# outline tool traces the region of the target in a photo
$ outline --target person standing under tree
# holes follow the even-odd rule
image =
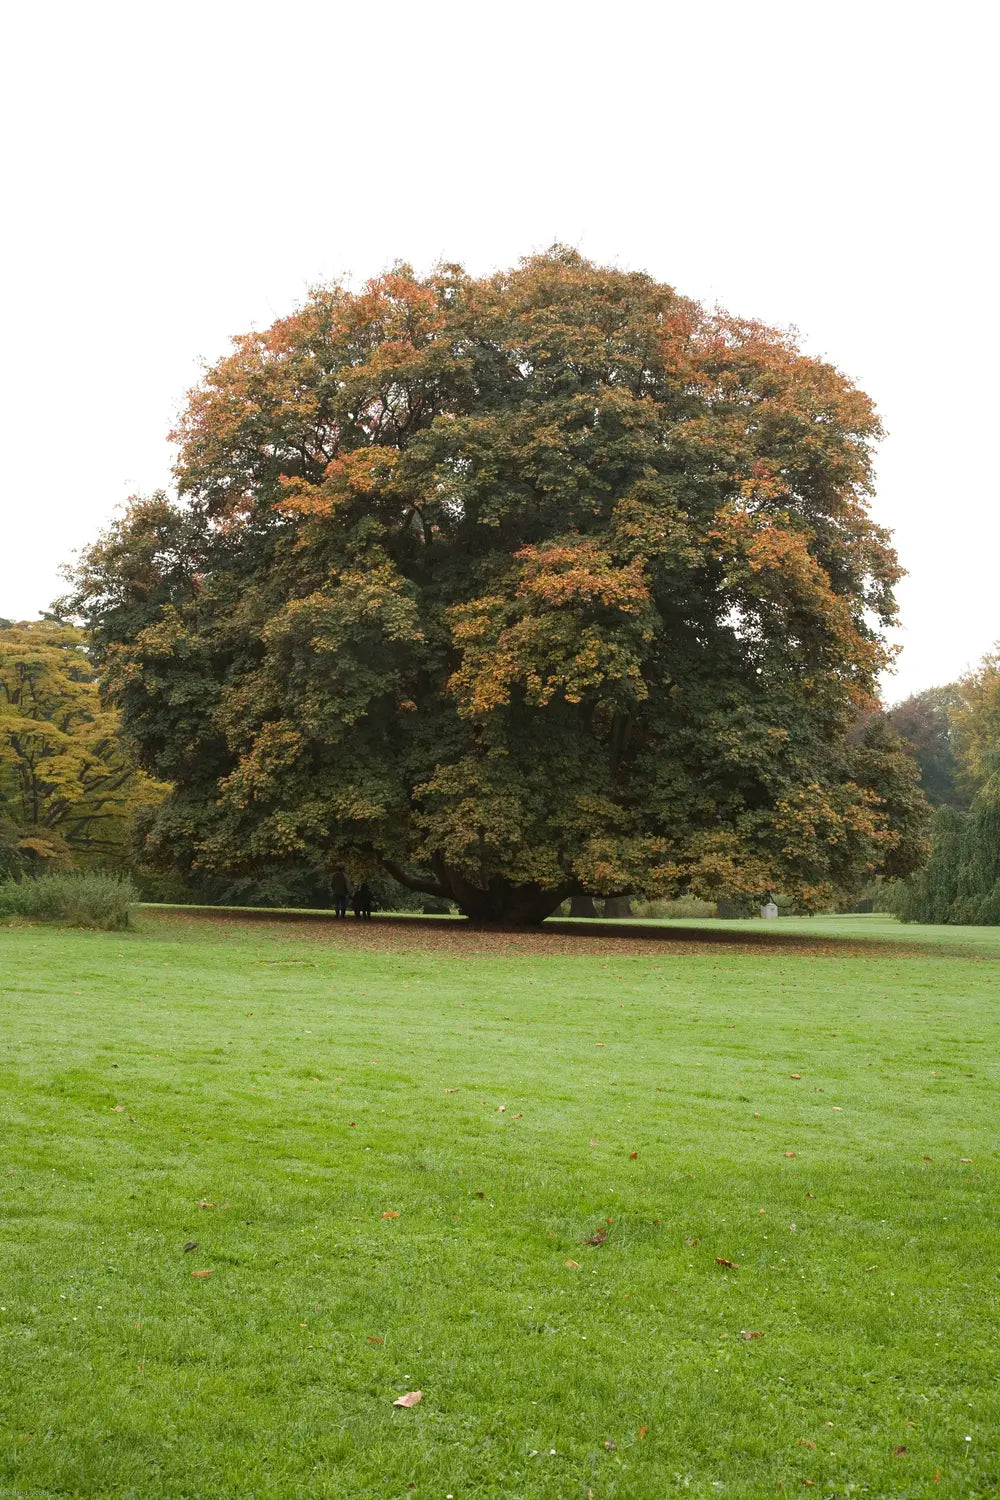
[[[345,871],[341,868],[334,872],[331,878],[331,889],[335,914],[339,918],[346,918],[349,901],[351,894],[351,884]]]

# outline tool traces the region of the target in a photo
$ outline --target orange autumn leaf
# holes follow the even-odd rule
[[[412,1408],[422,1400],[423,1392],[418,1390],[406,1394],[394,1400],[393,1407]]]
[[[382,1220],[392,1220],[400,1218],[400,1211],[389,1210],[390,1211],[384,1211],[381,1215]]]
[[[565,1262],[565,1267],[573,1269],[580,1269],[580,1264],[574,1260],[568,1258]]]
[[[213,1271],[210,1269],[206,1269],[202,1270],[198,1270],[191,1273],[192,1278],[206,1278],[212,1275]]]
[[[755,1330],[742,1330],[740,1335],[745,1341],[749,1341],[763,1337],[763,1332]]]
[[[726,1258],[717,1256],[715,1259],[717,1264],[725,1268],[734,1269],[740,1269],[739,1263],[735,1263]]]

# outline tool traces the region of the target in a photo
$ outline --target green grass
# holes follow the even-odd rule
[[[416,947],[457,924],[334,929],[317,923],[233,923],[142,914],[127,934],[0,927],[2,1045],[0,1315],[0,1494],[131,1497],[531,1497],[654,1500],[667,1496],[874,1495],[985,1496],[1000,1485],[996,1211],[999,933],[888,927],[880,917],[730,925],[744,945],[692,942],[674,923],[662,944],[488,942]],[[392,1408],[397,1395],[420,1388],[424,1401],[409,1412]]]

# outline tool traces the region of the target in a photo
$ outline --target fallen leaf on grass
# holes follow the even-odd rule
[[[183,1246],[183,1250],[185,1253],[190,1252],[199,1247],[197,1241],[189,1241]]]
[[[513,1119],[519,1119],[523,1118],[523,1113],[517,1113],[512,1116]]]
[[[381,1218],[384,1220],[389,1220],[398,1219],[400,1216],[400,1211],[386,1211],[381,1214]]]
[[[740,1336],[745,1340],[749,1341],[763,1337],[763,1332],[755,1330],[741,1330]]]
[[[797,1157],[797,1153],[793,1151],[786,1151],[783,1155],[787,1158],[793,1158]]]
[[[960,1164],[972,1164],[973,1159],[969,1158],[959,1158]]]
[[[647,1436],[648,1428],[645,1424],[639,1427],[637,1434],[638,1439],[642,1440]]]
[[[580,1264],[574,1260],[568,1258],[565,1262],[565,1267],[573,1269],[580,1269]]]
[[[413,1407],[421,1401],[423,1395],[422,1391],[414,1391],[406,1394],[394,1400],[393,1407],[409,1408]]]
[[[607,1229],[603,1227],[599,1227],[591,1236],[585,1239],[584,1244],[592,1246],[600,1246],[607,1240]]]
[[[384,1338],[373,1336],[367,1336],[367,1342],[372,1345],[380,1346],[384,1344]]]
[[[497,1112],[501,1112],[501,1113],[505,1112],[506,1106],[502,1104],[497,1106]]]
[[[699,1237],[686,1237],[685,1242],[688,1245],[692,1248],[698,1246],[701,1242]]]
[[[637,1151],[633,1151],[629,1153],[629,1160],[636,1160],[638,1155]]]
[[[603,1445],[605,1450],[609,1451],[614,1450],[616,1445],[613,1440],[606,1440]]]
[[[599,1143],[596,1139],[591,1138],[588,1144],[592,1147],[597,1147]]]
[[[905,1445],[898,1445],[894,1451],[894,1456],[901,1456],[906,1454],[908,1450]]]
[[[801,1079],[802,1075],[798,1073],[794,1073],[790,1074],[791,1078],[796,1080]]]
[[[213,1271],[210,1269],[205,1269],[192,1272],[191,1274],[193,1278],[206,1278],[212,1275]]]
[[[923,1158],[924,1161],[933,1162],[934,1159],[928,1155],[924,1155]]]
[[[717,1264],[725,1268],[734,1269],[740,1269],[739,1265],[726,1258],[716,1256],[715,1260]]]
[[[217,1206],[213,1201],[202,1199],[204,1200],[198,1200],[197,1207],[201,1209],[211,1209]]]
[[[112,1111],[120,1113],[124,1112],[124,1107],[119,1105],[111,1106]]]
[[[442,1093],[449,1094],[453,1094],[458,1092],[461,1090],[457,1087],[453,1088],[445,1088]]]

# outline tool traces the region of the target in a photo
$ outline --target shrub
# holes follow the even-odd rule
[[[18,917],[26,920],[56,922],[69,926],[91,928],[108,931],[124,929],[128,924],[130,907],[139,897],[130,878],[101,871],[48,872],[36,878],[7,879],[0,881],[0,917]]]
[[[647,901],[637,900],[632,903],[632,914],[637,917],[651,919],[684,919],[708,917],[715,917],[717,913],[716,903],[702,900],[689,894],[672,900],[655,900]]]

